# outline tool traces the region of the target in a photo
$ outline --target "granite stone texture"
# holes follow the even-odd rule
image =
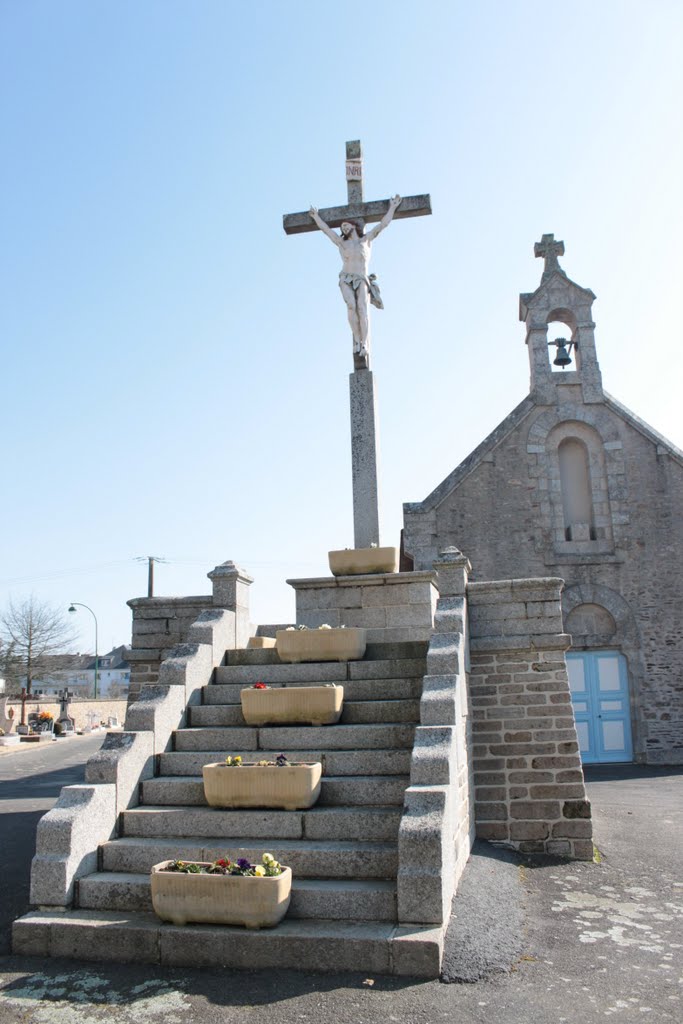
[[[416,730],[412,756],[410,785],[405,793],[405,803],[399,833],[398,909],[400,923],[446,924],[453,895],[467,860],[473,839],[472,781],[471,777],[467,680],[466,672],[467,654],[465,586],[470,565],[457,549],[444,552],[435,564],[443,592],[437,603],[433,633],[427,655],[420,710],[420,725]]]
[[[380,545],[378,482],[378,432],[376,404],[373,373],[368,369],[358,369],[350,375],[350,397],[354,539],[354,548],[369,548],[373,544]]]
[[[425,500],[404,505],[404,546],[418,570],[430,567],[439,549],[455,543],[472,559],[474,581],[553,576],[565,580],[562,608],[565,633],[570,634],[574,651],[619,650],[628,666],[634,760],[650,764],[683,764],[683,516],[683,453],[603,390],[596,352],[591,291],[575,284],[564,273],[550,272],[534,293],[520,296],[520,316],[526,326],[531,375],[530,394]],[[565,500],[570,493],[562,479],[559,448],[570,439],[583,446],[587,465],[587,489],[593,522],[572,522]],[[563,372],[552,368],[548,322],[559,320],[566,324],[566,336],[576,343],[571,367]],[[602,628],[590,628],[590,611]]]
[[[42,817],[38,825],[36,840],[36,854],[32,862],[30,892],[30,900],[33,905],[66,907],[72,903],[75,883],[78,878],[96,870],[98,845],[110,839],[116,824],[116,785],[80,785],[64,787],[55,806]]]
[[[549,633],[549,623],[561,631],[560,597],[562,580],[548,579],[471,583],[468,587],[471,656],[470,687],[476,833],[479,838],[504,842],[524,853],[558,853],[557,840],[563,840],[562,854],[577,859],[593,859],[592,824],[585,790],[564,654],[560,647],[569,645],[569,636]],[[514,620],[516,615],[524,630],[504,632],[500,625]],[[512,644],[522,631],[530,639],[526,651]],[[520,600],[532,594],[533,600]]]
[[[380,573],[371,575],[292,579],[286,581],[296,590],[296,619],[298,624],[313,628],[326,624],[333,627],[348,626],[359,626],[366,629],[368,643],[381,643],[430,640],[438,595],[435,571],[408,573]]]

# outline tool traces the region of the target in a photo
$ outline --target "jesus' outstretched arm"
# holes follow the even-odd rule
[[[396,195],[389,201],[389,208],[387,212],[380,222],[366,235],[366,239],[371,242],[387,227],[393,218],[395,212],[402,200],[400,196]]]
[[[340,238],[319,215],[318,210],[316,207],[311,206],[309,213],[312,218],[320,230],[330,238],[338,248],[340,243]]]

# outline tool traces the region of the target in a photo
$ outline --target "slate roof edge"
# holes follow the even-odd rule
[[[605,405],[622,418],[628,422],[631,426],[656,445],[665,447],[670,455],[683,467],[683,452],[670,441],[611,395],[603,391]]]

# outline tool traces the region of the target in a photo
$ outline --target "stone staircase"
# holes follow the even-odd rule
[[[281,967],[321,970],[359,970],[414,975],[438,973],[441,928],[398,925],[397,917],[398,836],[425,671],[426,643],[370,644],[362,662],[282,665],[274,651],[230,651],[202,693],[202,703],[188,708],[186,727],[175,731],[172,750],[158,756],[158,775],[141,783],[140,804],[120,814],[119,836],[100,847],[99,870],[78,880],[73,910],[62,913],[39,910],[25,918],[26,930],[15,927],[14,952],[198,966]],[[223,855],[258,859],[267,850],[293,870],[292,900],[287,916],[277,929],[252,932],[237,928],[205,926],[178,927],[160,922],[152,912],[149,877],[151,865],[168,858],[211,860]],[[323,770],[321,797],[311,810],[224,810],[207,807],[203,794],[202,765],[239,753],[246,762],[282,752],[297,760],[322,760]],[[248,727],[241,714],[240,690],[260,680],[274,686],[342,683],[345,691],[341,723],[324,727]]]

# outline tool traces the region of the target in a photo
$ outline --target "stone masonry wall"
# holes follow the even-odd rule
[[[617,631],[606,645],[623,653],[628,663],[635,761],[653,764],[683,764],[683,516],[683,465],[676,451],[613,399],[582,405],[579,386],[557,381],[555,405],[535,405],[529,398],[492,434],[485,454],[469,459],[423,503],[405,506],[405,549],[415,557],[415,569],[430,567],[439,549],[456,543],[472,560],[474,580],[543,576],[563,577],[568,592],[574,587],[585,602],[603,605],[617,621]],[[593,502],[597,527],[605,535],[593,541],[573,543],[560,537],[561,495],[557,443],[561,432],[594,438],[593,484],[602,496]]]
[[[325,624],[335,627],[362,627],[366,629],[368,642],[428,641],[431,637],[438,594],[435,571],[429,571],[299,579],[286,581],[296,590],[296,622],[313,629]]]
[[[157,682],[161,663],[166,651],[185,640],[191,626],[201,612],[214,606],[212,594],[183,598],[159,597],[131,599],[128,603],[133,613],[131,650],[128,659],[131,666],[131,676],[129,692],[129,703],[136,700],[143,685]]]
[[[95,712],[98,721],[106,723],[109,718],[117,718],[120,723],[124,722],[127,705],[126,699],[118,700],[102,700],[86,699],[84,700],[71,700],[69,706],[69,716],[73,719],[76,730],[82,730],[89,725],[89,712]],[[4,707],[0,704],[0,725],[7,733],[16,732],[16,728],[21,720],[21,699],[10,699],[5,702]],[[27,700],[26,705],[26,717],[33,713],[49,712],[55,721],[59,718],[61,703],[57,700],[51,700]],[[10,709],[14,712],[11,717],[8,713]]]
[[[470,693],[472,719],[476,833],[479,838],[504,842],[526,853],[545,853],[589,860],[593,857],[591,809],[587,802],[564,654],[571,638],[562,632],[561,580],[545,578],[472,583],[467,587],[471,646]]]

